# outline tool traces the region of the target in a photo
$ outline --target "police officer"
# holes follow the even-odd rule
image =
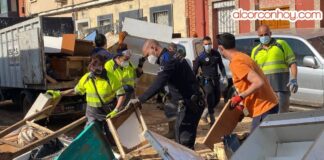
[[[214,108],[216,107],[220,100],[220,95],[221,93],[219,80],[220,82],[220,77],[218,67],[221,71],[224,83],[226,84],[227,79],[225,70],[220,53],[217,51],[212,49],[212,42],[210,37],[207,36],[203,38],[203,42],[204,50],[194,61],[193,66],[193,70],[196,76],[198,73],[198,69],[201,68],[202,73],[200,77],[199,78],[200,83],[204,90],[206,98],[207,104],[207,108],[204,112],[202,116],[203,120],[207,122],[207,114],[209,114],[210,118],[210,125],[212,125],[215,121],[214,112]]]
[[[194,147],[196,136],[198,123],[203,110],[203,99],[199,92],[199,85],[190,67],[186,61],[181,61],[172,57],[167,49],[161,47],[161,45],[155,40],[148,40],[144,43],[143,50],[144,56],[147,57],[148,62],[152,64],[157,64],[161,66],[161,70],[158,73],[157,77],[153,83],[147,91],[136,99],[131,100],[130,103],[143,103],[152,97],[162,88],[166,85],[176,88],[181,95],[182,99],[178,101],[178,111],[176,123],[176,141],[181,144],[189,148],[193,149]]]

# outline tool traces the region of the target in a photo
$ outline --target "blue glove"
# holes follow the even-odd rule
[[[296,93],[298,90],[298,86],[297,79],[291,79],[289,83],[288,82],[287,86],[292,93]]]

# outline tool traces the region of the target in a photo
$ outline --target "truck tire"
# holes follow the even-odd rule
[[[22,107],[22,111],[24,115],[28,112],[35,100],[35,97],[33,93],[29,91],[21,91],[23,92],[19,95],[21,95],[20,98],[21,96],[20,101],[21,105],[20,106]]]

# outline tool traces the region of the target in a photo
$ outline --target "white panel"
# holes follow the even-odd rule
[[[55,37],[47,36],[43,36],[44,46],[45,50],[43,51],[46,53],[61,53],[62,43],[62,37]]]
[[[135,112],[131,114],[127,119],[117,130],[118,136],[119,134],[121,144],[125,147],[129,149],[133,149],[132,148],[137,146],[141,143],[145,141],[145,139],[142,134],[143,130],[141,125],[135,113]],[[129,135],[132,134],[132,136]]]
[[[123,28],[122,30],[127,32],[129,35],[146,39],[154,39],[159,41],[164,42],[170,43],[172,39],[173,28],[169,26],[152,23],[147,22],[129,18],[126,17],[124,21]]]

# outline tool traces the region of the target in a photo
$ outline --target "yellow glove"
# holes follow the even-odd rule
[[[111,118],[115,117],[118,113],[118,111],[119,110],[115,109],[109,113],[106,117],[107,118]]]
[[[47,93],[46,94],[50,95],[50,97],[51,95],[53,99],[56,99],[61,97],[61,92],[58,90],[49,90],[45,92]]]

